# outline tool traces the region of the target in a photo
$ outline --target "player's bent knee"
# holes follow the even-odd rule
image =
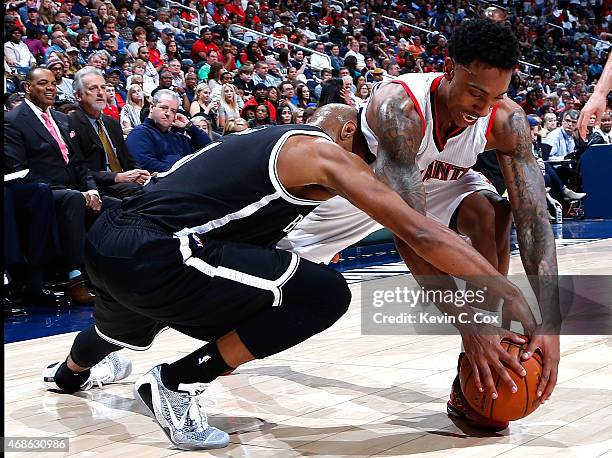
[[[312,302],[313,312],[322,320],[321,324],[328,328],[347,312],[352,296],[351,292],[342,274],[330,268],[320,266],[321,271],[318,276],[318,281]]]
[[[333,319],[332,324],[347,312],[352,298],[352,294],[342,274],[336,271],[330,271],[330,282],[328,286],[329,290],[322,289],[328,297],[328,308],[327,310]]]

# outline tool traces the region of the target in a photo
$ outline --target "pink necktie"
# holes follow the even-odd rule
[[[46,126],[49,132],[59,145],[64,160],[67,164],[69,162],[68,153],[68,149],[65,143],[61,138],[59,134],[51,121],[50,116],[47,112],[42,112],[42,116],[45,122],[45,126]]]

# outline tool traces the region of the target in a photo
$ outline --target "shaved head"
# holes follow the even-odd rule
[[[356,125],[358,124],[357,119],[358,112],[356,108],[343,104],[334,103],[332,104],[328,104],[318,108],[309,119],[308,123],[319,127],[329,134],[333,137],[332,132],[335,132],[339,130],[348,122],[352,122]]]
[[[366,160],[369,150],[365,138],[360,130],[360,124],[358,120],[358,109],[345,104],[331,103],[318,108],[309,119],[307,124],[317,126],[332,138],[338,145],[342,146],[345,150],[353,152]]]

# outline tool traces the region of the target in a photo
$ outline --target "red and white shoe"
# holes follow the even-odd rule
[[[450,418],[461,422],[472,428],[493,431],[500,431],[505,429],[509,426],[509,422],[501,422],[492,420],[481,415],[470,406],[461,389],[459,374],[458,374],[453,382],[449,400],[447,403],[447,413]],[[465,355],[462,352],[459,357],[459,368],[461,363],[461,358]]]

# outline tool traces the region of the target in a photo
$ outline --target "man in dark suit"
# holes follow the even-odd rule
[[[75,138],[85,158],[88,167],[102,194],[120,198],[127,196],[139,190],[144,182],[150,177],[149,171],[138,169],[136,163],[126,148],[121,127],[117,121],[101,113],[105,105],[105,79],[101,71],[92,67],[85,67],[77,72],[75,76],[75,93],[79,106],[70,116],[76,134]]]
[[[12,172],[28,169],[27,181],[48,184],[52,190],[60,236],[63,259],[69,271],[68,295],[74,302],[89,303],[95,298],[89,291],[80,271],[83,259],[87,211],[99,213],[103,205],[94,180],[89,171],[74,139],[75,133],[71,130],[68,117],[62,113],[49,109],[55,102],[56,90],[54,73],[45,68],[34,68],[28,74],[24,83],[26,98],[20,106],[5,115],[4,124],[5,171]]]

